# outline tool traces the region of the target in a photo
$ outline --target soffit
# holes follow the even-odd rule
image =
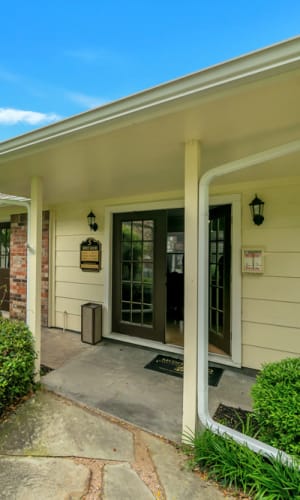
[[[257,82],[246,82],[234,88],[203,96],[188,97],[175,111],[169,106],[160,106],[160,114],[151,117],[147,113],[135,115],[118,129],[108,129],[102,126],[94,127],[92,133],[80,135],[53,144],[45,150],[24,153],[11,159],[2,159],[0,165],[0,184],[2,192],[29,196],[31,175],[39,175],[44,179],[45,203],[60,203],[66,201],[98,199],[183,189],[184,174],[184,143],[192,139],[199,139],[203,146],[203,160],[204,170],[218,165],[299,137],[300,125],[300,69],[294,69],[288,73],[274,76]],[[255,173],[261,177],[270,175],[269,165],[260,169],[232,175],[219,182],[236,182],[250,178]],[[296,159],[277,161],[272,175],[295,175]]]

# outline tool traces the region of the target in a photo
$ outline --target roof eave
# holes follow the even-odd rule
[[[205,69],[154,87],[71,117],[50,125],[0,143],[0,157],[38,144],[42,146],[52,140],[64,137],[103,124],[115,121],[123,117],[168,103],[175,102],[185,97],[202,94],[209,90],[218,90],[223,87],[237,84],[249,79],[260,79],[266,74],[272,74],[282,73],[289,70],[300,62],[300,36],[285,41]]]

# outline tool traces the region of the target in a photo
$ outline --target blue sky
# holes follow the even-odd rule
[[[9,0],[1,3],[0,58],[0,141],[4,140],[72,115],[228,59],[283,40],[299,34],[300,18],[300,1],[296,0],[198,1],[156,0],[144,1],[54,0],[45,2],[30,0]]]

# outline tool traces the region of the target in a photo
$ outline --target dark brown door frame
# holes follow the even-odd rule
[[[210,278],[209,293],[209,342],[229,355],[231,355],[231,204],[214,206],[210,208],[210,225],[214,219],[218,221],[223,220],[222,231],[218,230],[214,241],[211,241],[211,233],[209,234],[210,238],[209,249],[209,274]],[[213,252],[211,246],[215,244],[216,251]],[[212,314],[216,319],[215,323],[211,320]],[[218,248],[223,248],[222,252]]]
[[[113,219],[113,285],[112,308],[112,325],[113,331],[132,336],[163,342],[165,341],[165,319],[166,297],[166,272],[165,268],[166,250],[166,211],[162,210],[155,210],[153,211],[147,211],[123,213],[114,214]],[[152,325],[146,326],[123,321],[121,317],[121,288],[122,244],[121,227],[123,221],[132,221],[134,220],[153,220],[154,222],[153,274],[153,320]]]

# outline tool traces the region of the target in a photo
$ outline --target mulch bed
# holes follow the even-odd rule
[[[242,432],[246,425],[250,416],[251,419],[252,427],[254,431],[258,431],[259,427],[254,417],[253,412],[245,410],[241,408],[237,408],[221,404],[220,403],[214,415],[214,420],[240,432]]]

